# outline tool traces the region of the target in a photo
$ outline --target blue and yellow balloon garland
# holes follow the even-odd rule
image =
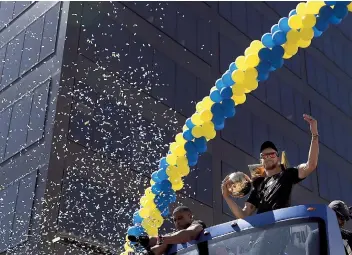
[[[230,64],[228,70],[216,82],[209,95],[196,105],[196,112],[188,119],[183,127],[183,132],[176,135],[175,142],[171,143],[167,156],[161,159],[159,165],[159,170],[154,172],[151,176],[150,187],[145,190],[145,194],[140,200],[140,209],[133,214],[133,226],[128,229],[128,235],[138,236],[145,234],[152,236],[158,236],[158,230],[163,224],[163,218],[169,215],[169,204],[176,201],[176,191],[181,190],[184,185],[182,178],[188,175],[191,167],[196,165],[199,155],[207,151],[207,141],[215,138],[217,131],[223,129],[227,118],[233,117],[236,112],[235,106],[242,104],[246,101],[246,94],[258,88],[258,82],[267,80],[270,73],[283,66],[285,59],[289,59],[297,53],[299,48],[307,48],[314,37],[318,37],[327,30],[330,24],[338,24],[348,15],[348,11],[352,12],[352,3],[348,1],[311,1],[304,3],[299,3],[296,8],[290,12],[288,17],[281,18],[278,23],[272,26],[271,32],[263,35],[260,41],[255,39],[246,50],[244,56],[239,56],[234,62]],[[121,255],[127,255],[127,251],[134,251],[126,237],[125,251]]]

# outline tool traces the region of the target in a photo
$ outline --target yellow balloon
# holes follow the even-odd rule
[[[129,243],[125,243],[124,247],[125,251],[132,251],[134,250],[130,247]]]
[[[183,134],[181,133],[180,133],[176,135],[175,139],[177,144],[179,145],[183,145],[187,142],[186,141],[183,137]]]
[[[302,19],[302,27],[305,28],[312,28],[316,23],[316,19],[315,15],[312,14],[309,14],[305,15]]]
[[[257,66],[258,66],[258,65],[260,61],[259,56],[256,54],[251,54],[246,57],[245,58],[245,64],[247,68],[253,68]]]
[[[189,129],[185,124],[182,129],[183,132]]]
[[[145,207],[139,209],[139,215],[144,219],[148,218],[151,212],[151,209],[147,208],[143,208]]]
[[[196,126],[192,128],[192,134],[195,138],[199,138],[203,135],[203,131],[201,126]]]
[[[236,83],[240,83],[244,81],[245,75],[243,71],[242,70],[238,70],[238,69],[234,71],[233,70],[231,77],[232,75],[232,80],[236,82]]]
[[[148,187],[145,191],[145,196],[148,197],[153,197],[154,199],[155,195],[155,194],[152,193],[151,187]]]
[[[211,108],[214,103],[210,98],[211,97],[208,96],[204,97],[202,101],[204,109],[206,109],[210,110]]]
[[[189,166],[183,166],[179,168],[180,173],[182,177],[187,176],[190,172],[190,170]]]
[[[172,142],[170,145],[170,150],[172,153],[175,149],[177,145],[177,143],[176,142]]]
[[[119,255],[128,255],[128,251],[124,251],[126,252],[123,252]]]
[[[318,14],[320,9],[324,4],[324,2],[320,1],[308,1],[307,4],[306,9],[306,13],[309,14]]]
[[[256,79],[258,76],[258,70],[257,72],[256,68],[248,68],[245,72],[245,77],[251,78],[252,79]]]
[[[211,131],[206,133],[205,136],[208,141],[214,139],[216,136],[216,132],[214,128],[212,131],[211,129]]]
[[[211,120],[213,116],[212,112],[209,110],[204,110],[200,112],[200,117],[203,122],[203,123]]]
[[[179,178],[179,174],[177,170],[177,167],[173,166],[168,166],[168,168],[166,170],[167,175],[168,175],[170,180]]]
[[[184,184],[182,180],[183,179],[178,180],[177,182],[173,182],[172,185],[172,189],[176,191],[181,190],[183,188]]]
[[[292,55],[290,55],[285,52],[283,57],[284,59],[288,59],[292,57]]]
[[[236,85],[232,87],[233,95],[239,96],[245,93],[245,91],[243,85],[244,84],[234,84]]]
[[[176,163],[176,164],[178,167],[183,166],[187,166],[188,164],[188,159],[184,156],[180,156],[182,157],[178,157]]]
[[[245,60],[245,56],[240,56],[236,58],[235,63],[238,69],[243,70],[245,70],[247,66],[246,67]]]
[[[289,26],[293,29],[300,29],[302,26],[302,21],[301,17],[297,15],[294,15],[290,17],[288,22]]]
[[[262,43],[262,42],[258,40],[255,40],[251,42],[250,47],[251,48],[256,49],[254,50],[258,51],[263,48],[265,47]]]
[[[176,164],[177,156],[171,153],[172,154],[168,154],[166,158],[167,163],[170,165],[174,165]]]
[[[310,46],[311,42],[311,40],[302,40],[302,39],[298,42],[298,46],[302,48],[306,48]]]
[[[207,122],[206,122],[202,125],[204,132],[204,134],[208,134],[206,133],[213,131],[211,130],[215,130],[214,124],[210,121]]]
[[[306,3],[299,3],[296,8],[296,11],[298,15],[302,16],[306,15],[306,7],[307,9]]]
[[[199,112],[201,112],[204,108],[202,100],[200,103],[199,101],[196,105],[196,111]]]
[[[300,30],[301,40],[307,41],[313,39],[314,35],[314,30],[311,28],[303,28]]]
[[[351,12],[352,12],[352,3],[348,4],[350,5],[347,5],[348,10]]]
[[[253,53],[253,49],[251,47],[247,47],[249,48],[246,48],[245,52],[245,56],[247,56]]]
[[[174,152],[177,157],[183,156],[187,153],[186,152],[184,148],[184,145],[177,145],[177,146],[174,151]]]
[[[152,187],[155,183],[151,178],[150,183],[150,184]]]
[[[249,79],[245,81],[245,88],[246,88],[250,91],[252,91],[258,88],[258,81],[254,79]]]
[[[238,105],[243,104],[246,100],[246,95],[244,92],[242,95],[236,96],[235,95],[231,98],[235,101],[235,105]]]
[[[292,56],[296,54],[298,50],[298,46],[296,44],[292,44],[286,43],[284,46],[285,53],[287,53],[287,54]]]
[[[300,39],[300,33],[296,30],[290,30],[287,34],[287,43],[292,44],[296,44]]]
[[[202,125],[203,121],[204,122],[201,118],[199,114],[196,113],[192,115],[191,119],[193,124],[198,125]]]
[[[156,208],[152,210],[150,214],[150,218],[152,219],[156,219],[161,217],[161,213],[160,213],[159,209]]]

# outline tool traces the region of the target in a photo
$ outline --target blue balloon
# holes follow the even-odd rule
[[[161,181],[158,176],[158,172],[156,171],[152,173],[151,178],[155,183],[157,183],[161,182]]]
[[[261,41],[265,47],[270,48],[271,48],[275,45],[272,38],[272,34],[271,33],[267,33],[263,35],[261,39]]]
[[[167,174],[165,169],[161,169],[157,171],[157,176],[159,180],[164,181],[162,180],[167,180],[169,177]]]
[[[225,110],[225,117],[228,118],[235,116],[236,111],[234,107],[233,108],[229,108]]]
[[[333,14],[333,11],[331,7],[326,5],[322,7],[321,8],[319,12],[319,19],[323,19],[324,21],[328,21]]]
[[[219,90],[221,90],[221,88],[225,87],[225,86],[222,81],[222,79],[218,79],[215,83],[216,88]]]
[[[218,131],[223,129],[225,125],[225,122],[223,122],[221,123],[213,125],[215,126],[215,130],[217,130]]]
[[[214,124],[215,125],[223,123],[225,120],[225,116],[223,115],[219,116],[220,115],[216,116],[213,116],[212,121]]]
[[[235,106],[235,102],[231,99],[224,99],[222,103],[222,105],[224,110],[234,108]]]
[[[316,27],[313,27],[314,35],[314,37],[320,37],[322,33],[323,32],[319,31]]]
[[[143,227],[139,226],[132,226],[134,227],[130,227],[127,232],[127,235],[135,236],[137,237],[143,234],[144,232],[144,231]]]
[[[219,90],[213,90],[210,94],[210,98],[213,102],[218,103],[222,101],[222,98]]]
[[[157,195],[161,193],[162,191],[160,183],[154,183],[156,184],[152,185],[151,190],[153,194]]]
[[[134,225],[142,223],[143,219],[139,214],[138,210],[137,213],[136,211],[133,215],[133,224],[136,224]]]
[[[160,169],[164,169],[165,168],[166,169],[168,165],[167,160],[166,162],[166,157],[163,157],[159,162],[159,167]]]
[[[224,87],[226,88],[222,88],[220,93],[222,98],[224,99],[228,99],[232,97],[233,94],[232,89],[231,87]]]
[[[276,45],[276,47],[275,45],[272,49],[272,52],[271,52],[274,59],[278,59],[283,57],[284,53],[284,48],[281,46]]]
[[[193,154],[188,154],[187,152],[186,156],[187,156],[189,166],[191,166],[191,167],[196,165],[198,160],[198,155],[197,153]]]
[[[281,29],[282,31],[287,33],[287,32],[291,30],[290,26],[288,24],[288,19],[289,18],[285,17],[280,19],[278,24],[279,24],[280,31]]]
[[[194,139],[194,138],[190,129],[187,130],[183,132],[183,137],[186,141],[190,141]]]
[[[205,138],[203,137],[199,138],[196,138],[194,142],[195,146],[197,149],[198,153],[202,153],[206,152],[207,148],[207,142]]]
[[[266,48],[263,48],[259,50],[258,55],[260,59],[260,60],[265,61],[271,61],[272,55],[272,53],[270,49]]]
[[[226,71],[222,76],[222,81],[225,87],[229,87],[233,85],[234,83],[233,79],[232,81],[231,73],[228,71]]]
[[[265,72],[269,72],[271,65],[269,61],[260,61],[259,66],[258,64],[257,69],[258,73],[262,72],[267,73]]]
[[[272,63],[273,67],[276,69],[281,68],[283,66],[284,62],[285,61],[281,58],[278,59]]]
[[[235,63],[236,62],[232,62],[229,66],[229,69],[232,75],[232,72],[238,69]]]
[[[294,9],[290,11],[289,16],[290,17],[297,14],[296,10]]]
[[[167,217],[170,213],[169,209],[167,208],[165,208],[161,213],[161,214],[163,217]]]
[[[271,63],[271,66],[269,70],[269,72],[272,72],[276,70],[276,69]]]
[[[269,72],[262,72],[258,73],[258,75],[257,80],[260,81],[264,81],[268,79],[269,77]]]
[[[352,2],[350,1],[337,1],[336,3],[336,7],[338,5],[342,5],[346,6],[350,4]]]
[[[329,20],[329,23],[336,25],[340,23],[341,23],[342,19],[337,18],[335,15],[332,15]]]
[[[211,108],[211,112],[212,112],[214,116],[224,116],[223,109],[220,103],[216,103],[214,104],[213,104]]]
[[[160,187],[162,191],[167,191],[171,189],[172,185],[170,181],[168,180],[163,180],[160,184],[161,187]]]
[[[194,123],[193,125],[191,118],[188,118],[185,123],[188,128],[191,129],[196,125]]]
[[[326,5],[331,6],[336,4],[336,1],[324,1]]]
[[[315,26],[317,30],[318,30],[322,32],[326,31],[328,29],[329,25],[328,21],[322,19],[318,19]]]
[[[346,5],[340,5],[342,4],[334,6],[333,13],[334,14],[330,16],[335,16],[339,19],[344,19],[348,14],[348,7],[347,9]],[[330,19],[331,21],[331,18]]]
[[[280,25],[276,24],[272,26],[271,29],[271,34],[274,34],[275,32],[280,30],[279,26]]]
[[[287,40],[286,35],[286,33],[280,30],[278,31],[276,31],[273,35],[273,41],[275,45],[280,45],[284,44]]]
[[[192,154],[197,152],[197,149],[194,143],[195,142],[189,141],[185,143],[184,147],[187,153],[188,153]]]

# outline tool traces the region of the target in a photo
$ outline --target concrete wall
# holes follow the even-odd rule
[[[142,192],[149,183],[149,176],[157,167],[157,160],[167,153],[167,145],[180,130],[186,119],[194,112],[196,103],[208,94],[214,82],[235,58],[242,53],[252,40],[257,39],[295,6],[295,2],[168,2],[101,2],[66,2],[61,13],[59,33],[66,33],[65,48],[62,36],[52,56],[57,58],[59,49],[63,55],[61,75],[56,77],[61,82],[58,97],[49,94],[49,120],[55,118],[56,122],[45,125],[44,138],[39,142],[18,154],[18,161],[8,159],[16,150],[30,144],[33,138],[21,139],[15,134],[17,143],[12,145],[11,138],[3,139],[6,146],[2,155],[4,162],[1,171],[3,186],[10,187],[10,183],[18,179],[16,188],[8,188],[7,194],[19,194],[23,183],[42,180],[42,184],[37,184],[34,197],[46,200],[41,211],[41,232],[45,233],[37,250],[45,254],[87,254],[87,252],[63,245],[49,243],[59,232],[97,241],[113,247],[120,247]],[[248,164],[258,162],[260,142],[271,138],[280,148],[286,150],[291,164],[306,162],[310,139],[309,130],[302,118],[303,113],[311,114],[318,119],[321,140],[320,147],[321,155],[317,171],[294,189],[293,204],[324,203],[334,199],[342,199],[351,204],[352,178],[351,168],[352,150],[349,145],[352,141],[352,117],[351,60],[346,53],[351,51],[352,32],[348,27],[352,22],[350,17],[338,27],[332,27],[308,49],[302,50],[281,69],[276,72],[252,94],[248,96],[245,104],[237,108],[237,115],[226,123],[226,127],[210,144],[208,152],[201,157],[198,164],[185,180],[185,188],[179,195],[179,202],[189,205],[197,217],[212,225],[231,219],[231,215],[221,196],[220,184],[225,175],[235,170],[246,171]],[[1,86],[5,97],[16,85],[5,87],[6,82],[17,84],[12,72],[3,72]],[[40,172],[25,171],[31,161],[33,166],[44,165],[42,178],[38,178]],[[10,38],[15,21],[0,32],[0,37]],[[54,70],[46,68],[48,76],[35,74],[40,68],[28,73],[27,77],[48,77]],[[37,9],[32,7],[50,3],[41,2],[29,6],[24,13]],[[19,70],[26,70],[31,63],[17,64]],[[28,241],[23,247],[33,247],[35,242]],[[166,222],[164,232],[171,228],[171,222]],[[28,137],[38,137],[37,133],[28,132]],[[44,79],[42,91],[50,84]],[[45,141],[52,142],[52,146],[45,146]],[[18,82],[27,79],[25,74]],[[38,163],[37,158],[46,161]],[[33,196],[25,200],[33,201]]]

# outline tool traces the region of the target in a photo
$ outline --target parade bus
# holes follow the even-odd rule
[[[277,210],[256,215],[210,227],[204,230],[200,235],[198,239],[184,244],[173,245],[167,255],[248,255],[253,254],[252,250],[253,244],[258,245],[258,242],[267,242],[273,245],[266,245],[266,250],[259,254],[265,254],[280,255],[270,251],[270,247],[274,247],[278,242],[286,242],[283,255],[302,255],[306,254],[327,255],[345,255],[345,250],[335,212],[325,205],[301,205]],[[315,249],[308,252],[307,243],[311,239],[313,243],[308,246]],[[280,233],[289,232],[288,238],[283,237]],[[317,235],[316,238],[307,238],[313,234]],[[266,238],[258,238],[264,234]]]

